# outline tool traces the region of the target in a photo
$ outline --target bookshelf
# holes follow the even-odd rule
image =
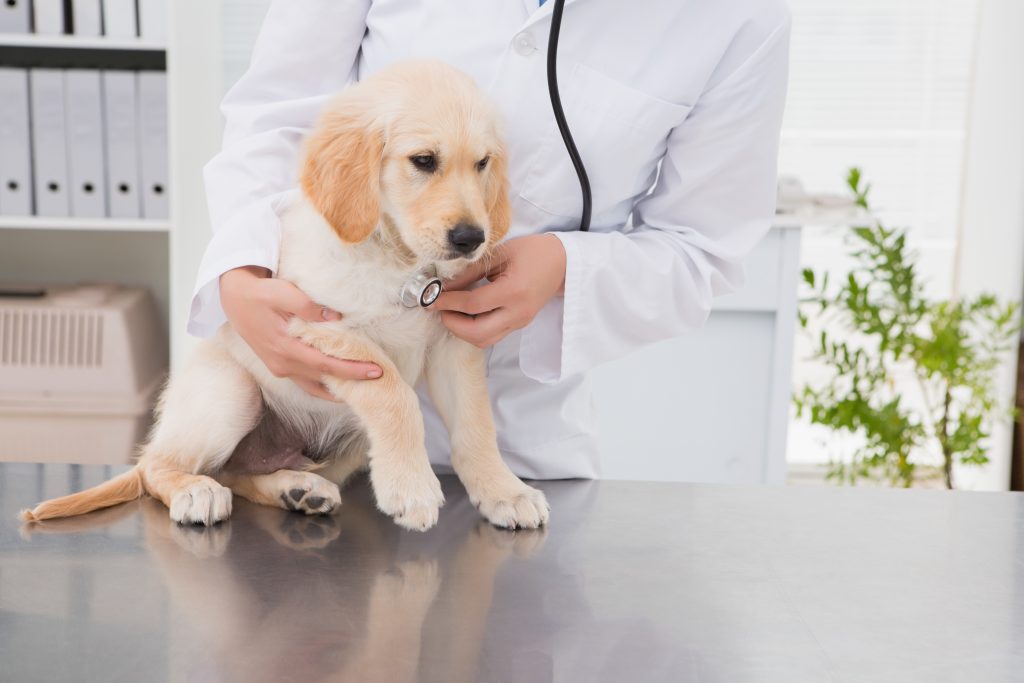
[[[166,51],[166,45],[155,43],[141,39],[124,39],[101,37],[85,37],[70,35],[53,35],[0,33],[0,48],[19,48],[65,50],[84,50],[154,52],[162,52]]]
[[[167,323],[173,365],[179,362],[192,342],[185,330],[195,273],[210,234],[202,178],[202,167],[219,148],[222,123],[217,109],[222,95],[221,2],[206,0],[177,0],[167,5],[168,38],[164,45],[140,39],[0,33],[0,66],[150,70],[168,71],[168,121],[170,213],[169,220],[55,218],[39,216],[0,216],[0,280],[27,280],[63,284],[81,280],[106,281],[148,288],[153,294]]]
[[[171,221],[139,219],[93,219],[71,218],[55,218],[38,216],[18,217],[0,216],[0,230],[52,230],[135,232],[150,232],[165,233],[170,231]]]

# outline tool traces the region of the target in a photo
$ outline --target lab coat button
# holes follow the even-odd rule
[[[515,49],[517,53],[523,56],[528,56],[532,54],[537,50],[533,36],[528,32],[521,32],[515,36],[513,43]]]

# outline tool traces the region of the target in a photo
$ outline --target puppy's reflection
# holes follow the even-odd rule
[[[530,557],[542,546],[546,530],[508,532],[482,522],[468,501],[452,496],[442,524],[428,535],[411,538],[376,510],[367,484],[358,482],[347,489],[341,512],[333,516],[309,517],[235,499],[236,513],[229,522],[211,527],[182,526],[170,520],[160,502],[147,498],[85,516],[26,525],[21,534],[78,533],[106,527],[140,514],[146,546],[168,589],[172,607],[168,627],[171,679],[243,681],[324,680],[399,683],[418,680],[475,681],[497,573],[509,557]],[[414,546],[412,559],[403,556],[403,545]],[[421,657],[421,648],[430,647],[430,657]]]
[[[498,568],[512,555],[529,556],[542,544],[545,531],[511,532],[496,529],[479,520],[473,510],[446,521],[458,537],[423,546],[412,560],[399,557],[402,531],[376,511],[367,486],[348,487],[341,513],[328,517],[308,517],[236,500],[236,515],[228,523],[212,527],[182,527],[168,520],[165,509],[155,500],[141,500],[146,542],[171,592],[178,637],[190,642],[171,646],[171,651],[204,652],[204,658],[179,662],[185,678],[256,681],[318,680],[402,683],[419,679],[424,626],[430,613],[431,646],[444,650],[444,657],[430,656],[430,680],[475,681],[480,650]],[[439,552],[453,541],[456,551]]]

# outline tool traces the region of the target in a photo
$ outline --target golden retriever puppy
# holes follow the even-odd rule
[[[327,514],[340,504],[339,487],[352,472],[368,467],[378,507],[406,529],[425,530],[435,525],[444,496],[426,457],[422,416],[413,386],[422,375],[450,433],[452,465],[480,513],[498,527],[534,528],[547,523],[549,511],[543,494],[519,480],[500,458],[485,380],[484,352],[449,334],[431,310],[402,300],[403,287],[419,273],[432,272],[445,279],[486,255],[506,234],[510,221],[506,159],[494,109],[468,76],[439,62],[419,61],[394,65],[345,90],[328,107],[307,141],[300,175],[302,195],[282,216],[283,231],[278,276],[295,284],[315,300],[344,314],[341,321],[310,323],[294,318],[289,332],[328,355],[375,362],[384,370],[380,380],[346,381],[327,376],[322,381],[339,403],[311,397],[288,379],[276,377],[228,324],[199,346],[162,395],[155,426],[135,468],[93,489],[43,503],[21,514],[27,521],[75,515],[134,499],[146,492],[163,502],[177,522],[211,525],[230,516],[233,492],[254,502],[314,514]],[[254,474],[225,466],[242,441],[269,418],[302,440],[302,449],[317,465]]]

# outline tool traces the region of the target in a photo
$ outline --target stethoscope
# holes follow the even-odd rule
[[[577,175],[581,189],[582,203],[581,221],[578,229],[584,232],[589,231],[592,208],[592,195],[588,176],[566,120],[559,93],[557,79],[557,49],[565,0],[552,0],[553,4],[547,56],[547,83],[552,107],[558,128]],[[428,307],[435,302],[443,290],[442,280],[438,277],[435,266],[430,266],[415,273],[403,286],[400,296],[403,305],[409,308]]]

